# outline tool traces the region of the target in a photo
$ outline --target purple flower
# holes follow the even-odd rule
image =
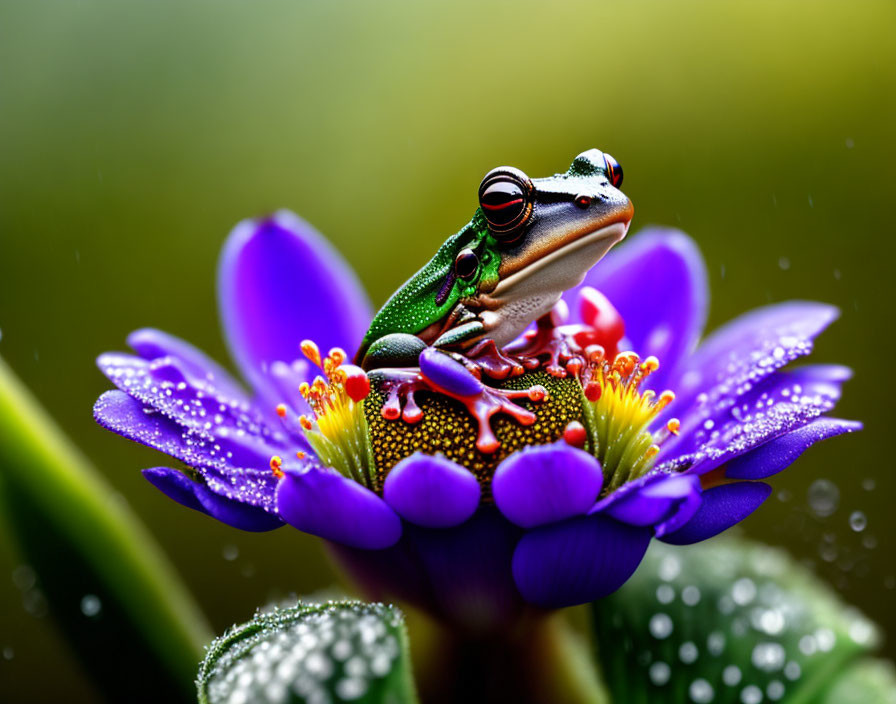
[[[164,452],[186,467],[144,469],[146,479],[177,502],[245,530],[264,531],[288,524],[326,539],[342,562],[374,598],[408,600],[462,627],[495,628],[527,609],[553,608],[591,601],[613,592],[635,571],[652,537],[679,545],[707,539],[747,517],[772,491],[763,480],[784,469],[815,441],[859,429],[859,423],[827,418],[850,371],[826,364],[783,369],[811,351],[813,340],[838,314],[833,307],[813,302],[789,302],[755,310],[722,327],[700,343],[708,299],[705,268],[693,241],[675,230],[647,230],[609,255],[567,296],[571,329],[603,332],[607,357],[589,357],[581,422],[570,423],[561,436],[508,453],[485,478],[443,454],[409,452],[382,476],[378,474],[362,403],[369,379],[343,360],[355,350],[369,323],[372,310],[358,281],[340,257],[308,224],[284,211],[267,219],[240,223],[226,242],[219,269],[219,309],[230,351],[251,392],[196,348],[156,330],[138,330],[127,341],[136,354],[104,353],[97,364],[117,389],[102,394],[94,409],[97,421],[110,430]],[[441,354],[420,363],[449,387],[471,384],[460,365]],[[331,353],[323,359],[312,344],[299,356],[299,340],[312,339]],[[614,355],[613,344],[640,355]]]

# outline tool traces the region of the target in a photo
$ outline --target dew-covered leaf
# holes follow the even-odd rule
[[[850,665],[847,669],[837,674],[832,682],[821,695],[812,700],[812,704],[896,704],[896,669],[891,662],[871,659],[864,659]]]
[[[411,673],[404,617],[396,607],[352,601],[333,601],[322,604],[303,603],[287,608],[276,607],[258,612],[251,621],[233,628],[210,645],[197,679],[200,704],[278,704],[348,702],[411,704],[417,701]]]
[[[145,527],[121,500],[0,360],[0,515],[3,529],[9,534],[34,586],[29,592],[45,606],[100,693],[110,701],[187,701],[192,697],[191,680],[208,632],[202,613]]]
[[[835,684],[836,674],[859,655],[872,649],[878,642],[877,629],[856,610],[844,606],[827,587],[779,550],[725,537],[685,548],[671,547],[655,542],[638,571],[619,592],[592,605],[593,626],[605,678],[615,701],[630,704],[653,702],[759,704],[765,702],[807,703],[842,701],[834,699],[815,699]]]

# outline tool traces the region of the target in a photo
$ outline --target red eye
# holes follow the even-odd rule
[[[584,209],[588,207],[592,202],[592,198],[588,195],[583,194],[576,196],[574,203],[580,208]]]
[[[532,213],[533,207],[531,196],[532,184],[530,180],[522,171],[509,167],[502,167],[487,173],[479,188],[479,203],[490,230],[495,237],[504,243],[516,239]]]
[[[604,159],[606,166],[608,179],[614,187],[619,188],[623,181],[623,171],[621,166],[613,157],[608,154],[604,154]]]

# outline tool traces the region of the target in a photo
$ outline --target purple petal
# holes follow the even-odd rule
[[[781,436],[763,445],[732,460],[727,464],[725,476],[730,479],[758,480],[771,476],[785,469],[807,449],[816,442],[845,433],[856,432],[862,428],[862,423],[830,418],[820,418],[797,430]]]
[[[795,431],[812,422],[833,408],[841,393],[840,384],[851,375],[847,368],[818,365],[790,371],[777,372],[754,385],[746,384],[739,389],[740,395],[720,399],[714,404],[707,403],[682,424],[681,437],[677,442],[665,443],[660,457],[665,462],[660,466],[667,470],[672,466],[688,466],[690,472],[703,474],[782,435]],[[666,459],[671,455],[679,457],[671,460]]]
[[[391,469],[384,483],[384,499],[402,518],[418,525],[433,528],[443,528],[459,525],[471,517],[475,512],[480,500],[480,488],[478,480],[470,471],[441,455],[429,456],[418,452],[402,460]]]
[[[573,315],[573,322],[578,322],[581,289],[586,286],[596,288],[608,298],[625,320],[626,338],[632,349],[642,356],[655,355],[660,361],[660,369],[650,376],[650,387],[664,389],[673,377],[682,359],[694,349],[705,324],[708,302],[707,274],[701,254],[692,239],[677,230],[653,228],[639,233],[609,253],[606,258],[589,272],[581,285],[564,295]]]
[[[151,361],[161,357],[172,357],[178,360],[187,374],[192,377],[206,382],[224,394],[240,402],[249,401],[246,393],[230,373],[200,350],[179,338],[155,329],[145,328],[132,332],[126,342],[142,358]]]
[[[704,491],[702,504],[694,516],[684,526],[661,537],[664,542],[677,545],[691,544],[710,538],[724,531],[747,517],[761,505],[770,494],[772,489],[769,485],[761,482],[736,482],[715,487]]]
[[[374,493],[361,485],[334,472],[312,468],[302,472],[286,471],[277,488],[276,497],[277,510],[281,517],[299,530],[348,546],[371,550],[377,550],[389,547],[398,541],[402,532],[401,521],[394,511]]]
[[[684,420],[690,416],[694,402],[714,404],[726,397],[740,393],[739,389],[757,383],[790,362],[811,352],[813,339],[829,325],[839,314],[835,307],[821,303],[793,301],[759,308],[743,315],[714,332],[685,363],[680,375],[671,385],[678,397],[669,410]]]
[[[272,511],[275,486],[276,482],[269,468],[270,457],[278,451],[269,447],[267,453],[241,452],[237,443],[224,446],[234,448],[237,452],[230,459],[219,443],[196,432],[182,427],[161,413],[145,407],[141,402],[120,391],[114,390],[103,394],[94,405],[94,417],[100,425],[122,436],[161,451],[198,470],[206,480],[211,490],[226,497]],[[243,459],[255,459],[259,464],[245,468],[234,462],[238,455]]]
[[[299,356],[299,343],[306,338],[314,340],[325,354],[332,347],[341,347],[351,356],[369,325],[371,314],[370,304],[354,273],[334,248],[307,223],[288,211],[280,211],[268,219],[245,221],[234,228],[222,252],[218,273],[219,309],[231,354],[245,377],[274,405],[282,400],[268,377],[270,367],[276,362],[290,363]]]
[[[209,515],[226,524],[245,531],[260,532],[269,531],[282,526],[283,522],[275,516],[259,508],[223,497],[211,491],[201,483],[192,480],[180,471],[163,467],[143,470],[144,478],[169,497],[187,507]]]
[[[492,490],[497,507],[511,521],[525,529],[585,514],[593,505],[602,487],[603,477],[599,462],[590,454],[561,442],[552,445],[527,448],[513,454],[501,463],[493,475]]]
[[[513,575],[520,592],[528,602],[547,608],[558,608],[585,603],[606,596],[616,590],[631,576],[643,557],[652,534],[651,529],[628,525],[602,515],[592,515],[567,520],[533,529],[521,538],[513,557]]]
[[[626,484],[596,504],[590,513],[604,513],[622,522],[636,526],[649,527],[663,526],[663,531],[681,525],[692,517],[701,503],[701,491],[699,477],[690,475],[653,473]]]

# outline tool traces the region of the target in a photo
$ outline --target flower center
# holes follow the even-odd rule
[[[675,399],[672,391],[664,391],[658,395],[652,389],[642,390],[641,386],[648,377],[659,368],[659,361],[652,355],[643,360],[634,352],[623,352],[609,360],[601,347],[586,351],[587,361],[582,373],[585,420],[591,452],[600,460],[607,482],[603,493],[610,493],[626,482],[639,478],[649,471],[659,450],[659,442],[670,433],[677,434],[680,425],[677,419],[670,419],[659,433],[651,433],[647,428],[667,405]]]

